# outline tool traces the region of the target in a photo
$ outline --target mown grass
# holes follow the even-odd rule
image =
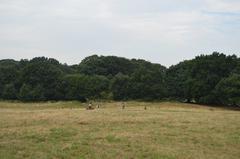
[[[100,109],[90,110],[85,110],[86,105],[76,102],[38,103],[20,103],[0,102],[0,159],[47,159],[51,158],[56,159],[99,159],[97,158],[110,159],[116,158],[123,159],[145,158],[156,159],[240,159],[240,112],[232,110],[196,105],[165,102],[161,103],[127,102],[125,111],[121,109],[121,103],[113,102],[108,102],[102,103]],[[148,110],[143,110],[146,105]]]

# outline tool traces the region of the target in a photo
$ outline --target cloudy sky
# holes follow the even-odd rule
[[[30,58],[38,56],[44,56],[56,58],[63,63],[74,64],[78,63],[85,57],[93,54],[104,55],[115,55],[130,58],[141,58],[168,66],[175,64],[184,59],[189,59],[199,54],[209,54],[215,51],[223,52],[227,54],[235,54],[240,56],[240,0],[170,0],[166,1],[162,0],[0,0],[0,59],[11,58],[15,59]]]

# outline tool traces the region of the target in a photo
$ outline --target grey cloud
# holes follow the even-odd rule
[[[239,2],[235,0],[225,1],[227,0],[180,0],[163,1],[155,0],[90,0],[86,1],[78,0],[0,0],[0,58],[13,58],[17,59],[26,58],[31,58],[35,56],[46,56],[56,58],[62,62],[66,62],[70,64],[77,63],[86,56],[93,54],[114,55],[123,56],[131,58],[142,58],[169,66],[182,60],[191,58],[200,53],[209,53],[216,51],[239,54],[240,46],[235,42],[240,40],[239,21],[238,23],[240,7]],[[235,16],[215,15],[208,13],[221,11],[235,14]]]

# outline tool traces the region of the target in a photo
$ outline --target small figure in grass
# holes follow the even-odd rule
[[[144,110],[147,110],[147,106],[146,107],[145,105]]]
[[[100,109],[100,104],[97,104],[97,108]]]
[[[94,108],[92,106],[92,102],[89,102],[87,109],[88,110],[93,110]]]
[[[122,102],[122,109],[125,109],[125,104],[126,103]]]

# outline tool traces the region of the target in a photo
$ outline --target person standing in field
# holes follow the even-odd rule
[[[91,110],[93,109],[92,104],[92,102],[89,102],[88,107],[88,108],[86,109]]]
[[[125,109],[125,104],[126,103],[122,102],[122,109]]]

